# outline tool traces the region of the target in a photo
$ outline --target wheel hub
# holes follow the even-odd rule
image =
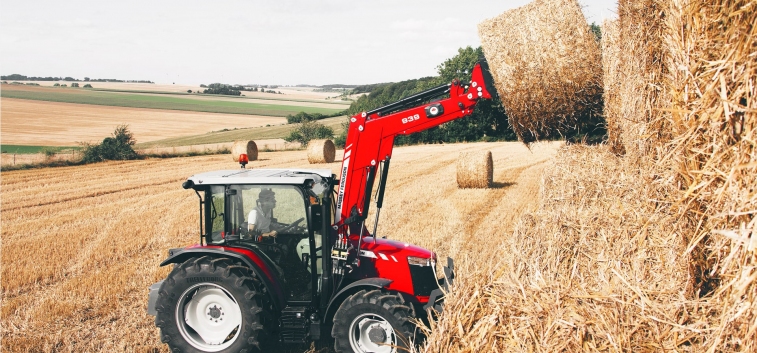
[[[387,337],[385,332],[384,329],[377,325],[373,325],[370,329],[368,333],[369,338],[371,342],[376,343],[383,343],[385,342]]]
[[[177,309],[177,322],[181,334],[193,347],[206,352],[217,352],[225,349],[235,342],[239,335],[242,318],[240,306],[230,294],[223,287],[210,283],[203,283],[190,288],[181,295]]]
[[[221,310],[223,309],[221,308],[220,308],[215,305],[211,308],[210,308],[207,314],[210,320],[217,319],[223,314]],[[221,320],[223,320],[222,317]]]
[[[397,343],[395,334],[391,324],[382,317],[375,314],[362,314],[353,320],[350,330],[350,344],[355,352],[391,353],[396,352],[395,347]]]

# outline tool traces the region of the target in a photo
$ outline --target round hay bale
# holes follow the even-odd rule
[[[307,152],[308,160],[310,164],[323,163],[330,163],[334,161],[335,157],[335,144],[330,140],[327,139],[323,140],[312,140],[308,143]]]
[[[234,161],[239,163],[239,154],[247,154],[249,161],[257,160],[258,154],[258,149],[256,143],[253,141],[235,141],[231,149],[231,153]]]
[[[519,140],[527,144],[545,139],[560,137],[574,129],[592,125],[591,118],[601,112],[602,92],[602,77],[601,52],[599,44],[589,27],[577,0],[535,0],[526,5],[509,11],[479,24],[479,38],[496,87],[512,128]]]
[[[461,152],[457,162],[457,183],[459,188],[487,188],[491,186],[493,181],[493,164],[492,155],[490,151],[476,152]]]

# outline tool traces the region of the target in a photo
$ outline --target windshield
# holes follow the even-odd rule
[[[282,233],[291,234],[306,234],[305,228],[299,227],[288,227],[293,224],[304,226],[306,222],[306,212],[304,198],[299,188],[291,185],[253,185],[234,185],[229,188],[237,190],[236,194],[232,201],[235,210],[238,210],[231,220],[232,228],[247,227],[251,232],[256,234],[270,232],[275,230]]]
[[[306,211],[304,197],[299,188],[292,185],[231,185],[227,186],[217,185],[209,187],[207,209],[208,224],[212,243],[222,242],[226,236],[233,235],[243,239],[274,231],[284,234],[307,235],[306,223]]]

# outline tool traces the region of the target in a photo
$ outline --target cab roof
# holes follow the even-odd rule
[[[215,185],[238,184],[276,184],[299,185],[304,184],[306,180],[313,180],[315,175],[324,178],[332,177],[332,172],[328,169],[239,169],[235,170],[221,170],[196,174],[187,179],[196,185]]]

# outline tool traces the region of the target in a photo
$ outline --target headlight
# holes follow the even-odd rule
[[[425,266],[432,266],[432,260],[429,258],[424,258],[408,256],[407,258],[410,265]]]

